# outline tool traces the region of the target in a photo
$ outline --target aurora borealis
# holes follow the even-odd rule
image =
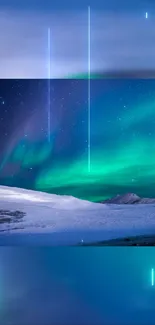
[[[51,103],[50,144],[47,135],[47,100],[47,80],[0,80],[1,109],[0,130],[1,161],[0,180],[1,184],[29,188],[59,194],[66,194],[94,201],[98,201],[108,197],[127,192],[134,192],[142,196],[155,197],[154,187],[155,177],[155,89],[155,81],[147,79],[142,80],[134,79],[91,79],[91,85],[90,144],[91,142],[90,155],[91,159],[90,172],[88,170],[88,117],[87,80],[65,80],[51,80]]]

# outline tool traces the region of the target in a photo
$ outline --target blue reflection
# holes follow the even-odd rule
[[[64,325],[68,324],[77,325],[89,324],[93,325],[108,324],[153,324],[155,317],[155,291],[152,285],[153,274],[150,282],[150,272],[155,261],[154,248],[132,247],[107,247],[103,248],[81,247],[47,248],[49,247],[35,248],[10,248],[4,247],[0,249],[0,273],[1,277],[0,281],[1,285],[0,306],[0,324],[25,325],[49,325],[53,324]]]

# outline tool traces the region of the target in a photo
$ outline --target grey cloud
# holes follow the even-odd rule
[[[0,11],[0,78],[47,78],[49,65],[48,60],[48,41],[47,31],[49,26],[51,29],[51,77],[59,78],[69,75],[87,72],[88,66],[88,37],[87,12],[81,12],[81,14],[65,12],[61,14],[57,12],[50,14],[32,11],[27,13],[12,11]],[[121,14],[106,12],[92,12],[91,17],[91,70],[100,72],[125,69],[155,69],[155,63],[154,59],[155,53],[155,22],[153,18],[146,20],[145,17],[131,14]]]

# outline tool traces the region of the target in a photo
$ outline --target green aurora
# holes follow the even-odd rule
[[[155,197],[155,94],[155,80],[99,80],[93,80],[91,84],[92,91],[91,106],[91,118],[90,123],[91,127],[90,140],[90,171],[88,164],[88,123],[87,94],[85,90],[85,104],[81,103],[75,110],[74,119],[75,123],[73,129],[70,115],[70,111],[75,105],[74,100],[66,111],[66,117],[64,123],[66,127],[61,134],[59,144],[56,142],[58,135],[54,137],[51,131],[51,142],[40,140],[24,139],[18,138],[18,143],[13,146],[13,150],[3,157],[3,163],[1,166],[1,183],[16,186],[24,187],[52,193],[72,195],[77,197],[94,201],[98,201],[120,194],[127,192],[134,192],[142,196]],[[84,85],[86,90],[87,80],[79,80],[75,87],[81,90]],[[11,170],[8,166],[14,166],[14,175],[11,179],[9,173],[4,170]],[[69,84],[71,80],[63,80],[64,84]],[[76,90],[78,93],[78,99],[80,104],[80,93]],[[68,104],[66,97],[65,102],[66,108]],[[56,114],[54,110],[51,114]]]

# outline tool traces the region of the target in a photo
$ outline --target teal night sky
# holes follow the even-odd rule
[[[62,80],[51,80],[51,89],[50,106],[48,100],[48,80],[0,80],[1,110],[0,117],[0,156],[1,160],[0,183],[6,185],[17,186],[60,194],[66,194],[94,201],[98,201],[119,194],[127,192],[134,192],[141,196],[150,197],[155,197],[154,185],[155,181],[155,80],[146,79],[142,80],[134,79],[91,79],[90,134],[90,172],[88,164],[89,127],[88,110],[88,80],[79,80],[66,79]]]

